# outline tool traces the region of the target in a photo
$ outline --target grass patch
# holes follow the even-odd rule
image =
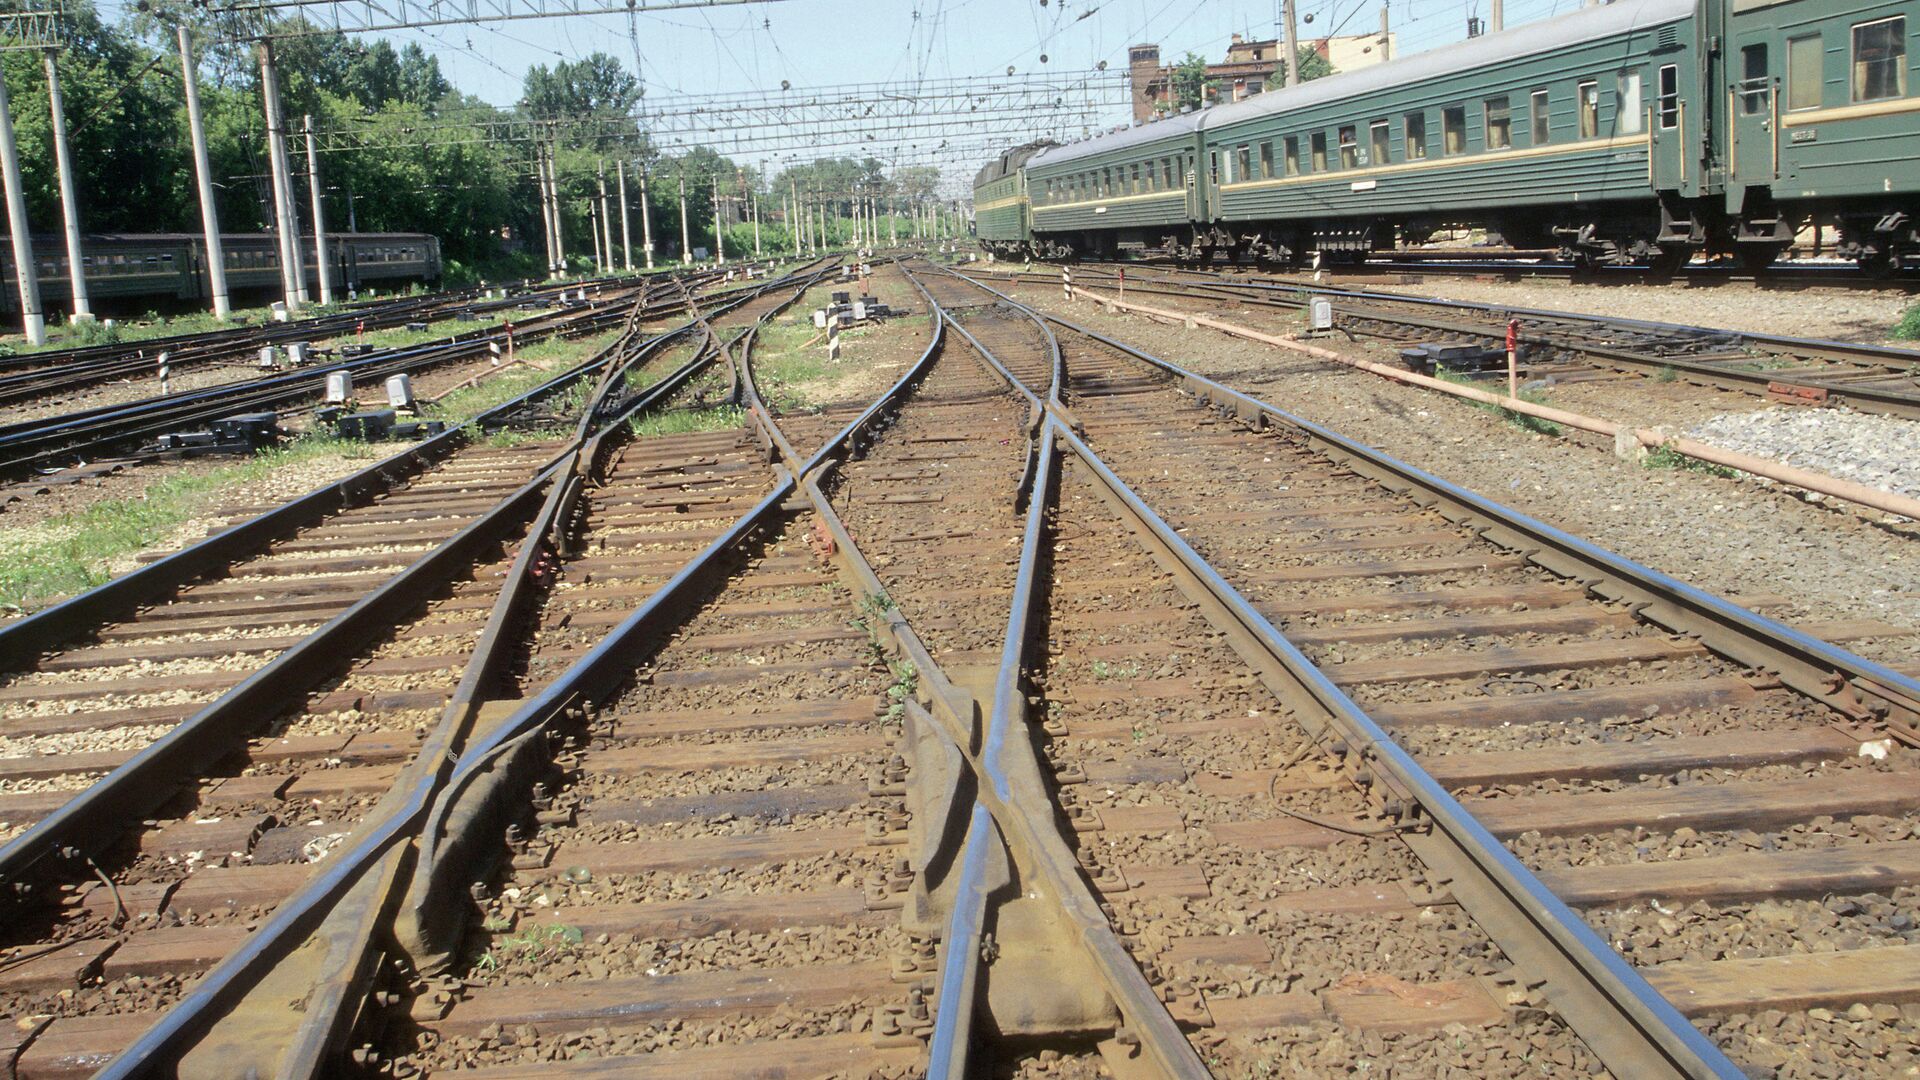
[[[0,357],[108,344],[126,344],[178,335],[206,333],[246,324],[261,324],[270,321],[270,308],[234,309],[229,321],[216,320],[211,312],[194,312],[175,315],[162,315],[152,312],[134,319],[113,318],[114,326],[109,331],[104,318],[93,322],[49,324],[46,345],[30,347],[22,336],[10,335],[0,342]],[[325,307],[312,303],[301,312],[301,318],[322,316],[348,310],[343,303]]]
[[[1564,430],[1562,425],[1497,405],[1472,399],[1461,399],[1474,408],[1498,414],[1509,423],[1529,432],[1551,436],[1560,436]],[[1445,382],[1485,389],[1478,381],[1436,366],[1435,377]],[[1530,404],[1543,405],[1549,404],[1545,394],[1522,386],[1518,392],[1519,399]]]
[[[699,433],[738,428],[745,420],[745,410],[730,404],[719,404],[714,406],[674,408],[634,418],[628,422],[633,435],[644,437]]]
[[[516,357],[523,361],[472,386],[457,388],[424,409],[424,415],[453,422],[462,422],[528,392],[550,380],[562,370],[578,363],[609,345],[619,336],[620,330],[609,330],[592,336],[567,340],[553,338],[516,350]],[[564,415],[577,413],[594,387],[595,379],[583,378],[551,402],[553,410]]]
[[[1895,339],[1908,340],[1920,338],[1920,302],[1908,306],[1890,331],[1890,336]]]
[[[1650,469],[1663,469],[1691,471],[1727,479],[1737,479],[1743,476],[1741,472],[1730,467],[1692,457],[1680,452],[1669,445],[1660,445],[1641,456],[1641,466]]]
[[[382,447],[336,439],[329,435],[312,435],[231,465],[196,474],[176,475],[151,482],[140,497],[103,501],[19,530],[16,534],[0,540],[0,606],[16,611],[31,611],[60,596],[71,595],[110,580],[114,563],[166,540],[181,525],[215,506],[221,493],[233,487],[259,481],[278,469],[323,457],[337,456],[372,460],[387,453]]]
[[[1138,663],[1111,664],[1103,660],[1095,660],[1092,664],[1093,678],[1102,681],[1112,679],[1130,680],[1138,678],[1142,672]]]

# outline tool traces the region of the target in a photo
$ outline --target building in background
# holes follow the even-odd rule
[[[1281,48],[1277,40],[1248,40],[1234,33],[1224,63],[1207,65],[1207,77],[1213,102],[1236,102],[1264,91],[1267,81],[1277,71]],[[1133,120],[1139,124],[1171,110],[1173,66],[1162,65],[1158,44],[1140,44],[1129,49],[1129,70]],[[1394,51],[1394,35],[1388,34],[1387,50],[1380,49],[1380,36],[1376,33],[1302,40],[1302,48],[1312,48],[1331,63],[1335,71],[1349,71],[1379,62]]]

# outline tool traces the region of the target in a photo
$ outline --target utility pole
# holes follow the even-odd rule
[[[1503,29],[1504,17],[1504,0],[1491,0],[1491,6],[1489,24],[1489,32],[1497,33]]]
[[[268,136],[271,180],[274,198],[275,223],[278,234],[285,302],[289,313],[299,312],[306,301],[303,260],[292,206],[293,197],[285,136],[286,132],[280,111],[280,99],[271,41],[262,39],[257,48],[262,74],[262,96]]]
[[[1384,1],[1380,10],[1380,40],[1381,62],[1391,61],[1391,40],[1389,24],[1389,7]]]
[[[690,266],[692,262],[689,225],[686,200],[685,181],[684,175],[679,178],[679,200],[682,237],[683,264]]]
[[[587,201],[589,230],[592,244],[595,274],[604,274],[606,267],[603,255],[600,221],[597,202],[591,196]]]
[[[601,234],[601,244],[605,257],[605,272],[611,274],[615,268],[614,254],[612,246],[612,223],[608,198],[608,191],[605,181],[604,158],[597,163],[597,180],[599,215]]]
[[[1299,72],[1299,45],[1297,23],[1296,0],[1282,0],[1283,12],[1283,30],[1284,44],[1283,61],[1285,74],[1284,87],[1290,87],[1297,85],[1301,82]]]
[[[719,265],[724,265],[726,261],[721,216],[721,198],[717,174],[713,178],[713,215],[715,235],[715,246]]]
[[[0,178],[4,183],[13,258],[21,304],[23,331],[29,343],[36,346],[45,345],[46,337],[44,316],[38,285],[37,265],[31,249],[30,224],[27,215],[14,130],[4,83],[0,78]]]
[[[547,149],[547,163],[548,205],[552,220],[555,256],[555,278],[567,277],[567,261],[564,240],[563,219],[558,188],[556,145],[549,143]]]
[[[794,253],[797,258],[803,254],[804,224],[798,220],[800,205],[796,179],[790,176],[790,208],[787,213],[786,220],[794,241]]]
[[[889,199],[890,207],[887,215],[889,247],[898,247],[897,222],[897,206],[892,205],[893,200]]]
[[[43,59],[48,82],[52,140],[54,150],[68,259],[72,298],[71,322],[92,320],[84,273],[84,263],[74,183],[61,88],[55,49],[50,47],[43,52]]]
[[[621,235],[624,271],[630,274],[633,270],[631,255],[628,196],[624,170],[624,159],[616,159],[617,188],[620,206]]]
[[[310,114],[304,117],[304,130],[308,162],[311,209],[315,238],[316,264],[320,305],[331,305],[334,301],[329,269],[328,249],[325,234],[321,181],[318,175],[316,139]]]
[[[643,247],[647,270],[654,270],[654,247],[651,230],[651,211],[649,195],[649,172],[643,164],[641,175],[641,202],[643,230]]]
[[[762,258],[762,247],[761,243],[759,205],[757,195],[752,195],[750,205],[753,225],[755,260]]]
[[[554,220],[549,199],[550,195],[547,181],[548,171],[545,148],[535,144],[536,187],[538,195],[543,236],[545,240],[550,280],[558,277],[558,260],[553,227]]]
[[[204,237],[208,261],[207,267],[213,312],[217,320],[225,321],[230,316],[230,304],[216,207],[210,174],[209,156],[197,85],[197,66],[188,29],[183,25],[176,29],[183,70],[183,79]]]

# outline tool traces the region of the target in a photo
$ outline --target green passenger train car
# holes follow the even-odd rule
[[[1880,268],[1920,259],[1920,230],[1911,213],[1920,189],[1920,99],[1910,94],[1907,41],[1915,0],[1621,0],[1436,50],[1032,154],[1023,160],[1032,227],[1018,250],[1054,257],[1156,251],[1194,262],[1226,256],[1276,264],[1316,256],[1353,259],[1374,250],[1424,242],[1442,229],[1475,228],[1518,248],[1554,247],[1584,262],[1674,264],[1703,249],[1768,263],[1812,220],[1838,227],[1841,254]]]

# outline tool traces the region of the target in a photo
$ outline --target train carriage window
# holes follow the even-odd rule
[[[1234,179],[1244,181],[1252,177],[1250,148],[1246,143],[1237,147],[1235,159],[1236,164]]]
[[[1287,136],[1284,140],[1284,170],[1286,176],[1297,176],[1300,172],[1300,164],[1299,145],[1297,136]]]
[[[1616,93],[1616,128],[1618,133],[1631,134],[1641,131],[1643,119],[1642,88],[1640,72],[1621,73],[1617,78]]]
[[[1274,178],[1274,148],[1271,140],[1260,143],[1259,179],[1264,179]]]
[[[1171,158],[1162,160],[1163,177],[1165,185],[1169,190],[1180,186],[1176,178],[1175,162]]]
[[[1422,111],[1406,113],[1403,119],[1405,154],[1407,160],[1419,160],[1427,157],[1426,134],[1426,114]]]
[[[1663,129],[1670,130],[1677,127],[1679,111],[1678,65],[1665,65],[1659,69],[1659,98],[1658,102],[1659,126]]]
[[[1579,138],[1588,139],[1597,137],[1599,129],[1598,111],[1599,95],[1597,82],[1587,81],[1579,84],[1577,97],[1579,117]]]
[[[1759,115],[1767,110],[1771,81],[1768,53],[1768,46],[1763,42],[1742,47],[1741,52],[1743,77],[1740,86],[1740,112],[1744,115]]]
[[[1456,155],[1464,152],[1466,148],[1465,106],[1449,106],[1442,109],[1443,131],[1443,153],[1447,155]]]
[[[1142,181],[1140,165],[1136,163],[1131,166],[1131,185],[1134,192],[1138,193],[1145,190]]]
[[[1895,17],[1852,27],[1852,100],[1858,102],[1903,97],[1907,91],[1905,17]]]
[[[1485,149],[1492,150],[1511,148],[1511,123],[1510,100],[1505,94],[1484,100]]]
[[[1548,90],[1542,89],[1531,92],[1530,100],[1531,145],[1540,146],[1549,144],[1551,137],[1550,96]]]
[[[1220,155],[1218,150],[1209,150],[1208,159],[1209,166],[1208,173],[1209,184],[1217,187],[1220,182]]]
[[[1355,125],[1344,125],[1338,128],[1338,141],[1340,157],[1340,168],[1351,169],[1358,166],[1358,143]]]
[[[1313,172],[1324,172],[1327,168],[1327,155],[1326,136],[1324,132],[1313,132],[1311,136],[1311,168]]]
[[[1389,164],[1390,158],[1390,125],[1386,119],[1371,121],[1370,128],[1370,144],[1372,164],[1379,165]]]

